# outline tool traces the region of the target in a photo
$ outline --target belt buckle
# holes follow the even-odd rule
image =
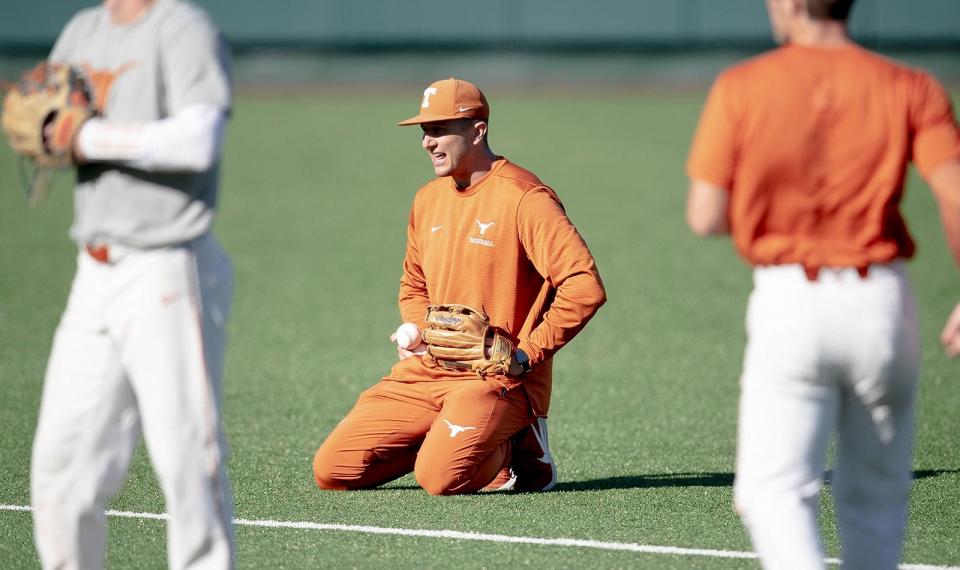
[[[109,247],[105,244],[96,245],[92,244],[87,244],[85,248],[88,254],[95,260],[101,263],[110,263]]]

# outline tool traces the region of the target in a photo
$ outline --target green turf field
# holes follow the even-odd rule
[[[557,191],[595,255],[610,301],[581,335],[557,356],[550,437],[562,478],[554,493],[430,498],[408,476],[379,491],[321,494],[312,483],[311,460],[315,449],[362,391],[387,371],[396,354],[386,338],[399,321],[396,298],[409,204],[417,187],[433,175],[419,144],[419,131],[392,126],[414,112],[418,91],[371,96],[346,92],[239,96],[226,150],[218,234],[235,260],[237,285],[225,384],[226,427],[233,447],[230,467],[239,519],[493,533],[515,537],[562,538],[727,551],[750,551],[750,543],[731,507],[737,380],[744,339],[742,320],[751,277],[727,240],[699,241],[683,225],[685,154],[703,94],[673,97],[636,93],[535,96],[491,89],[493,149],[534,171]],[[67,175],[49,201],[31,212],[18,188],[16,162],[4,144],[0,164],[0,505],[29,505],[28,463],[46,356],[69,286],[76,251],[66,237],[71,207]],[[960,362],[950,362],[938,351],[938,330],[960,292],[942,237],[933,199],[921,181],[912,174],[905,208],[921,252],[911,267],[923,321],[924,358],[915,467],[905,563],[960,566]],[[328,530],[237,526],[238,563],[241,568],[483,568],[487,567],[709,569],[757,568],[753,560],[613,551],[585,547],[504,543]],[[108,563],[113,568],[165,568],[165,531],[161,520],[110,517]],[[36,568],[29,512],[0,510],[0,568]],[[163,513],[163,501],[142,448],[125,487],[110,508],[135,512]],[[829,556],[839,555],[829,493],[823,493],[823,517]]]

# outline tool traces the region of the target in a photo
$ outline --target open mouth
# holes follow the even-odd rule
[[[441,165],[445,160],[447,155],[442,152],[434,152],[430,154],[434,165]]]

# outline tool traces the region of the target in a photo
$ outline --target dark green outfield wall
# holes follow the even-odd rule
[[[708,47],[719,44],[762,44],[770,41],[763,0],[273,0],[196,0],[213,15],[234,47],[293,46],[327,49],[367,49],[432,46],[566,48]],[[960,48],[960,0],[859,0],[852,19],[852,29],[859,40],[880,45],[913,45]],[[2,0],[0,19],[0,50],[40,49],[49,45],[69,16],[79,8],[97,3],[87,0]]]

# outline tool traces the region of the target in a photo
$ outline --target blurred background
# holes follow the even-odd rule
[[[256,0],[195,0],[216,19],[236,55],[236,77],[240,87],[369,86],[420,85],[454,73],[478,83],[580,89],[638,86],[669,89],[689,87],[701,89],[724,65],[772,46],[763,0],[448,0],[283,0],[274,3]],[[851,21],[853,35],[864,44],[896,58],[925,67],[953,88],[960,83],[960,0],[858,0]],[[4,16],[0,21],[0,76],[8,78],[47,53],[61,27],[76,9],[96,3],[89,0],[4,0]]]

